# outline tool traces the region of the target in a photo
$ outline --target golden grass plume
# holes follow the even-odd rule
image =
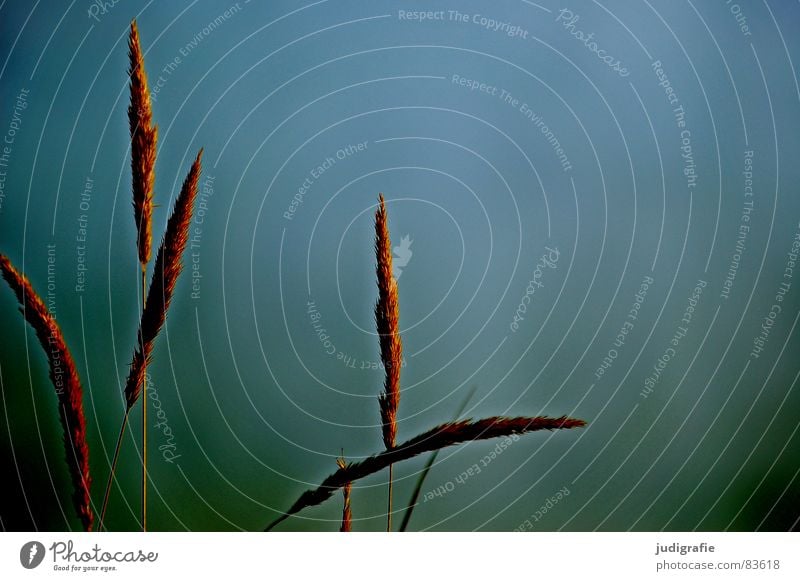
[[[304,492],[285,514],[273,521],[265,530],[268,531],[289,517],[305,508],[320,504],[331,497],[334,492],[345,485],[375,473],[395,463],[412,458],[420,454],[471,441],[488,439],[543,430],[568,429],[585,426],[584,420],[566,417],[552,418],[544,416],[534,417],[499,417],[495,416],[475,421],[465,420],[443,424],[421,434],[405,442],[394,448],[369,457],[362,461],[348,464],[329,476],[315,489]]]
[[[202,165],[201,161],[203,149],[197,155],[184,181],[167,224],[166,231],[157,254],[153,273],[139,327],[139,341],[134,353],[125,389],[126,402],[129,409],[133,406],[140,394],[146,366],[150,361],[155,340],[165,321],[177,281],[183,266],[181,258],[189,237],[189,231]]]
[[[90,495],[91,477],[89,467],[89,453],[83,404],[83,390],[75,364],[59,326],[45,304],[24,275],[18,272],[6,256],[0,253],[0,269],[4,278],[14,292],[21,306],[20,310],[34,331],[48,359],[50,380],[55,389],[60,406],[60,418],[63,430],[66,459],[73,486],[73,505],[86,532],[92,530],[94,518]]]
[[[389,233],[387,216],[384,198],[380,195],[378,208],[375,215],[375,243],[377,283],[379,294],[375,307],[375,316],[380,345],[381,358],[385,371],[384,390],[379,397],[379,401],[382,424],[383,441],[387,450],[395,446],[397,427],[396,416],[400,398],[400,374],[402,363],[402,344],[399,332],[399,304],[397,286],[392,269],[392,250]]]
[[[150,259],[152,243],[152,223],[154,172],[156,156],[157,127],[152,124],[152,112],[150,96],[136,21],[134,19],[131,23],[128,46],[129,50],[130,101],[128,113],[131,142],[132,195],[137,234],[137,247],[140,264],[144,270]]]

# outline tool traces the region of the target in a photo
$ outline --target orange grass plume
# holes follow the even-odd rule
[[[442,424],[403,443],[394,448],[369,457],[362,461],[345,465],[329,476],[315,489],[304,492],[286,513],[271,523],[265,530],[269,531],[290,516],[308,507],[318,505],[330,498],[335,491],[347,484],[375,473],[395,463],[409,459],[423,453],[470,441],[488,439],[543,430],[568,429],[585,426],[585,421],[564,416],[558,418],[540,417],[491,417],[479,420],[464,420]]]
[[[350,482],[346,482],[342,487],[343,495],[343,506],[340,532],[351,532],[352,526],[351,497],[351,491],[352,485]],[[346,467],[346,463],[343,458],[337,458],[337,466],[341,469]]]
[[[57,395],[60,407],[59,414],[63,430],[67,463],[73,486],[73,504],[85,531],[92,530],[94,515],[91,506],[90,489],[91,481],[85,417],[83,406],[83,392],[81,382],[72,356],[59,326],[45,304],[24,275],[17,271],[6,256],[0,254],[0,269],[4,278],[14,292],[20,304],[20,311],[33,329],[47,357],[49,365],[49,376]]]
[[[384,198],[380,195],[378,208],[375,215],[375,243],[377,283],[379,294],[375,307],[376,326],[379,337],[381,360],[385,370],[384,389],[379,398],[383,440],[387,450],[395,446],[397,426],[396,418],[400,397],[400,372],[402,364],[402,343],[399,331],[399,305],[397,283],[393,275],[392,264],[392,250],[388,227],[388,222]]]
[[[165,321],[177,281],[182,270],[182,255],[188,241],[194,203],[196,199],[199,179],[202,169],[202,148],[197,155],[184,181],[167,224],[166,231],[156,256],[155,264],[139,328],[139,341],[134,353],[125,387],[125,395],[128,408],[131,408],[140,395],[146,367],[150,360],[155,340]]]
[[[153,190],[154,186],[157,137],[157,127],[153,125],[151,101],[136,21],[132,20],[131,24],[128,44],[129,50],[130,101],[128,112],[131,146],[132,191],[134,214],[137,231],[137,248],[139,260],[143,270],[151,258],[152,234]]]

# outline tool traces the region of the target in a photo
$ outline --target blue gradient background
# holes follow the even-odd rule
[[[387,198],[393,241],[410,235],[413,254],[398,283],[406,361],[399,421],[400,441],[451,418],[473,385],[477,390],[463,416],[567,414],[588,420],[587,430],[526,435],[461,484],[454,480],[492,451],[497,442],[474,443],[442,452],[426,482],[411,530],[786,530],[798,526],[798,323],[800,283],[795,276],[760,358],[749,354],[773,303],[800,220],[800,92],[792,62],[800,62],[800,5],[787,1],[739,2],[751,34],[745,36],[726,2],[406,2],[238,2],[145,3],[122,0],[93,20],[89,2],[6,2],[0,5],[0,132],[6,135],[20,89],[30,90],[10,155],[0,216],[0,248],[43,290],[47,285],[47,244],[56,244],[56,312],[84,379],[95,501],[100,503],[123,404],[121,393],[137,331],[137,265],[130,198],[126,37],[131,17],[138,20],[151,88],[163,77],[153,108],[159,131],[154,231],[159,239],[177,190],[198,147],[205,147],[203,214],[149,373],[179,458],[167,463],[156,449],[168,441],[161,427],[150,430],[152,487],[149,519],[153,530],[259,530],[335,468],[335,455],[356,459],[382,449],[376,397],[382,384],[372,312],[375,290],[372,217],[379,191]],[[17,312],[11,291],[0,291],[2,413],[0,447],[10,489],[0,512],[4,529],[75,529],[55,403],[41,349]],[[136,529],[139,503],[139,406],[125,445],[107,524],[110,530]],[[353,494],[354,529],[379,531],[385,525],[385,472],[356,483]],[[753,150],[754,204],[746,243],[729,298],[720,297],[737,241],[744,199],[744,156]],[[401,20],[397,11],[421,9],[480,14],[525,28],[527,38],[513,38],[471,22]],[[651,63],[659,60],[684,108],[698,177],[695,189],[687,188],[679,127]],[[511,103],[451,82],[455,74],[505,90],[541,116],[570,159],[566,172],[544,134]],[[695,283],[707,283],[685,337],[649,397],[642,397],[643,384],[677,330]],[[635,324],[612,366],[598,379],[596,374],[647,275],[654,278]],[[580,16],[575,26],[624,63],[631,75],[616,75],[556,20],[562,7]],[[284,530],[336,530],[341,507],[338,497],[282,524]],[[545,247],[559,249],[557,267],[547,269],[516,333],[509,327]],[[309,173],[343,147],[364,142],[367,148],[337,161],[314,181],[290,221],[283,215]],[[396,509],[405,505],[425,457],[396,466]],[[86,290],[75,292],[79,215],[88,215]],[[311,299],[335,353],[327,353],[307,310]],[[563,486],[570,492],[537,520],[532,516]],[[79,207],[87,176],[94,185],[88,212]],[[199,297],[192,297],[192,264],[199,274]]]

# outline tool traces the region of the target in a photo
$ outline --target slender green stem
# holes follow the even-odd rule
[[[393,465],[389,465],[388,469],[389,473],[388,490],[388,497],[387,520],[387,532],[391,532],[392,528],[392,515],[393,493]]]
[[[432,454],[421,473],[418,479],[410,500],[405,511],[399,530],[401,532],[406,532],[412,513],[415,508],[425,480],[433,465],[440,451],[436,449]],[[471,400],[478,386],[472,386],[453,417],[452,422],[457,421]]]
[[[142,513],[141,521],[143,533],[147,530],[147,429],[147,377],[146,360],[145,358],[142,388],[142,480],[141,486],[142,488]],[[146,267],[142,264],[142,310],[143,312],[146,298]],[[141,345],[142,353],[144,353],[144,346]]]
[[[130,408],[126,407],[125,413],[123,417],[111,465],[110,472],[104,495],[99,522],[97,529],[98,532],[103,530],[103,526],[105,521],[105,516],[110,496],[111,487],[114,479],[122,441],[127,427]]]

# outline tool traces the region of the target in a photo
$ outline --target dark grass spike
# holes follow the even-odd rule
[[[5,255],[0,254],[0,269],[3,277],[14,292],[20,304],[20,312],[34,330],[47,358],[49,366],[49,377],[57,395],[60,409],[59,415],[63,429],[66,459],[73,486],[73,503],[84,530],[91,532],[94,520],[90,492],[91,480],[82,387],[78,372],[60,327],[42,299],[35,291],[27,278],[16,269]]]
[[[396,280],[393,275],[392,252],[385,201],[382,194],[379,194],[379,206],[375,215],[375,242],[377,283],[379,294],[375,307],[375,318],[380,347],[381,360],[385,369],[384,389],[379,398],[379,404],[384,445],[387,450],[394,447],[397,433],[397,414],[400,398],[400,373],[402,365],[402,343],[399,331],[399,301]],[[392,528],[393,482],[393,471],[390,463],[388,477],[387,532]]]
[[[471,441],[488,439],[543,430],[568,429],[585,426],[584,420],[565,417],[553,418],[541,417],[491,417],[475,421],[465,420],[443,424],[419,435],[394,448],[369,457],[362,461],[348,464],[323,480],[318,488],[304,492],[287,512],[268,525],[265,531],[269,531],[292,515],[305,508],[318,505],[331,497],[334,492],[345,485],[380,471],[392,464],[415,457],[420,454]]]

